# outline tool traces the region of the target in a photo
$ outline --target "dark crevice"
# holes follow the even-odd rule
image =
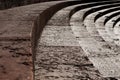
[[[18,64],[22,64],[26,66],[31,66],[32,64],[32,62],[21,62]]]

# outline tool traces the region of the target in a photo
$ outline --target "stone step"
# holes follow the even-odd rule
[[[43,3],[33,4],[31,5],[18,7],[6,10],[1,10],[0,13],[0,53],[1,51],[0,58],[0,80],[55,80],[89,80],[105,80],[116,79],[114,78],[103,78],[103,76],[98,72],[99,67],[97,68],[94,67],[92,62],[91,61],[95,62],[95,57],[97,61],[102,61],[96,58],[100,58],[91,51],[95,48],[99,55],[99,51],[101,56],[106,56],[102,54],[110,51],[107,49],[104,50],[98,49],[102,47],[100,45],[94,46],[98,44],[102,44],[98,42],[92,37],[91,37],[86,28],[82,22],[86,15],[84,15],[85,13],[86,12],[92,8],[96,8],[95,10],[99,8],[98,7],[106,5],[107,7],[114,6],[112,5],[117,6],[120,2],[119,0],[111,0],[107,1],[105,0],[99,1],[101,0],[96,1],[78,0],[64,0],[62,1],[52,1]],[[109,65],[112,61],[113,63],[114,64],[109,66],[111,67],[109,68],[115,68],[113,65],[115,65],[119,66],[119,61],[115,63],[116,59],[114,57],[113,60],[108,63]],[[113,76],[114,72],[113,72],[109,75],[115,77],[119,80],[119,76]],[[78,11],[80,10],[79,15],[76,15],[77,10]],[[95,12],[94,9],[93,11],[89,12],[88,15],[91,13]],[[96,61],[96,66],[100,63]],[[98,10],[106,8],[102,7]],[[89,55],[91,58],[91,60],[89,60]],[[100,37],[99,37],[95,39],[100,39]],[[110,56],[111,59],[112,55],[108,55]],[[105,71],[100,71],[101,73]],[[117,60],[120,57],[118,56]],[[93,43],[97,43],[95,44],[91,44]],[[71,17],[71,22],[70,20]],[[36,49],[37,46],[37,51]],[[36,62],[35,60],[36,57]],[[36,70],[35,72],[33,71]],[[106,72],[107,74],[107,69]]]
[[[117,18],[114,23],[113,26],[114,27],[119,25],[120,18]]]
[[[93,28],[94,27],[95,28],[94,21],[95,14],[94,13],[92,14],[94,15],[90,14],[85,18],[84,22],[86,20],[93,21],[88,23],[88,25],[86,21],[87,26],[86,24],[85,27],[82,23],[81,18],[80,20],[80,16],[78,19],[78,17],[80,14],[81,12],[82,14],[81,9],[80,11],[74,14],[71,19],[74,19],[70,21],[72,21],[72,27],[71,25],[74,34],[76,35],[78,40],[80,44],[80,45],[85,52],[88,57],[95,67],[99,70],[100,70],[100,73],[105,77],[118,77],[119,75],[119,70],[116,68],[120,66],[114,66],[115,64],[119,65],[119,63],[115,62],[114,62],[112,66],[112,62],[110,62],[107,64],[107,60],[104,65],[101,65],[101,66],[107,66],[107,67],[103,68],[105,67],[98,67],[100,63],[101,64],[103,63],[101,61],[103,61],[104,61],[104,58],[108,58],[108,62],[111,58],[108,57],[112,57],[116,55],[116,57],[118,53],[116,53],[112,50],[106,47],[110,45],[106,44],[106,42],[102,41],[104,42],[98,41],[96,40],[92,37],[94,34],[98,34],[96,33],[94,33],[91,37],[91,35],[86,28],[86,27],[90,26]],[[108,74],[110,73],[109,71],[111,70],[116,71],[116,76],[114,73]],[[97,58],[99,58],[102,60],[100,61],[99,60],[97,61]],[[99,34],[98,35],[97,39],[98,37],[98,39],[99,41]],[[111,67],[108,66],[109,63],[109,66],[111,63]],[[114,58],[113,60],[115,61],[116,59]],[[107,73],[104,73],[104,69],[105,71]],[[95,30],[96,32],[96,29],[94,29],[93,30],[93,31]],[[82,34],[87,34],[87,36],[85,35]],[[110,69],[106,68],[109,67]],[[91,17],[90,15],[91,15],[93,16]],[[106,10],[108,9],[103,9]],[[76,21],[75,19],[76,17]],[[75,24],[74,22],[75,20]],[[92,26],[90,25],[94,25]],[[98,66],[96,66],[97,64]]]
[[[91,9],[84,14],[83,21],[86,17],[87,16],[91,13],[104,9],[109,8],[115,6],[113,7],[118,6],[119,6],[119,2],[117,3],[109,4],[101,5],[97,7]]]
[[[103,35],[103,36],[108,36],[108,39],[104,39],[109,45],[111,49],[114,50],[115,52],[119,52],[119,49],[120,48],[119,45],[116,43],[117,42],[116,40],[118,39],[115,39],[115,35],[114,34],[112,34],[113,32],[111,30],[112,30],[112,27],[109,27],[112,26],[112,24],[114,22],[110,21],[110,22],[112,22],[111,24],[109,24],[109,26],[106,26],[108,24],[104,25],[104,21],[106,19],[106,16],[108,16],[115,13],[115,12],[118,12],[118,11],[114,11],[114,12],[109,13],[99,18],[99,19],[97,19],[97,21],[95,23],[97,28],[97,30],[101,36]],[[102,29],[100,30],[100,29]],[[108,39],[109,39],[109,40]]]
[[[113,41],[106,32],[105,30],[103,30],[104,29],[104,25],[102,23],[104,23],[104,19],[101,20],[101,22],[98,22],[96,25],[94,24],[94,19],[96,15],[99,14],[99,12],[96,12],[88,16],[87,16],[87,20],[84,21],[87,27],[86,28],[87,28],[88,32],[91,33],[93,37],[95,37],[96,40],[96,36],[98,36],[101,35],[101,38],[103,38],[105,41],[112,42]],[[100,12],[104,12],[107,11],[106,9],[105,10],[102,10]],[[109,11],[110,9],[114,9],[114,8],[109,8]],[[98,27],[97,25],[99,25]],[[90,20],[89,20],[90,19]],[[92,19],[93,19],[93,20]],[[100,21],[100,20],[99,20]],[[104,33],[103,32],[104,32]]]
[[[107,17],[104,22],[104,25],[112,18],[119,15],[120,13],[119,11],[109,16],[105,16]]]
[[[120,32],[119,34],[120,30],[119,32],[120,26],[119,28],[120,22],[120,21],[118,22],[117,23],[114,27],[114,32],[118,37],[120,40]],[[119,15],[119,17],[120,17],[120,16]]]
[[[79,79],[83,79],[84,78],[80,78],[85,76],[79,74],[79,70],[75,73],[74,71],[69,71],[67,73],[65,69],[64,71],[64,67],[72,69],[76,68],[74,66],[82,67],[85,68],[84,66],[90,67],[90,66],[94,68],[92,69],[95,69],[92,64],[87,57],[82,49],[73,33],[71,28],[68,24],[69,15],[71,10],[76,7],[72,6],[71,9],[66,8],[60,10],[50,19],[48,23],[45,27],[43,31],[37,47],[37,52],[35,64],[36,68],[36,79],[56,80],[63,79],[75,79],[75,80]],[[101,74],[99,72],[95,72],[93,71],[95,73],[95,77],[96,76]],[[95,78],[89,75],[91,74],[87,73],[88,76],[92,79],[94,80]],[[96,77],[96,79],[105,79],[100,76],[101,77]],[[77,78],[73,76],[79,76],[77,75],[82,76]],[[48,70],[48,69],[52,69],[52,71]],[[89,79],[90,78],[85,78],[85,79]],[[69,76],[66,74],[70,74]],[[52,67],[57,66],[54,68]],[[91,73],[93,72],[91,71],[90,71]],[[73,73],[71,74],[70,72],[71,72]],[[67,9],[67,11],[65,10]],[[60,65],[60,69],[59,67]],[[45,67],[42,67],[43,66]],[[47,70],[46,68],[47,67]]]
[[[70,1],[57,1],[51,2],[41,3],[25,6],[0,11],[0,32],[0,53],[1,51],[0,58],[0,80],[34,80],[34,69],[35,51],[36,53],[35,48],[37,41],[40,36],[40,34],[42,31],[47,22],[55,12],[59,10],[64,7],[76,4],[81,3],[81,1],[76,1],[72,0]],[[50,13],[50,14],[47,13],[51,12]]]
[[[113,39],[110,38],[110,35],[108,35],[105,29],[104,24],[104,20],[107,18],[104,16],[108,16],[112,14],[113,13],[108,13],[110,14],[105,15],[97,20],[95,26],[96,24],[97,30],[102,37],[103,35],[103,38],[104,40],[109,42],[113,42]],[[117,11],[112,12],[115,13]],[[105,11],[104,10],[104,12],[105,12]],[[93,25],[94,25],[94,24],[93,23]],[[104,32],[104,33],[103,34],[103,32]],[[112,36],[112,35],[111,34],[111,36]]]
[[[110,38],[114,40],[111,42],[117,43],[115,44],[119,45],[118,42],[119,42],[118,39],[119,39],[117,35],[114,33],[114,29],[113,26],[114,22],[113,21],[117,19],[119,17],[120,17],[120,16],[114,16],[116,17],[111,18],[105,25],[105,27],[104,25],[105,29],[110,37]],[[103,20],[105,20],[104,17]],[[107,15],[106,14],[106,16],[107,16]],[[109,16],[109,15],[108,14],[108,16]]]

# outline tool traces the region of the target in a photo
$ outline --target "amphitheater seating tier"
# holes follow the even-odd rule
[[[3,10],[0,11],[0,80],[119,80],[120,78],[120,32],[120,23],[120,14],[119,16],[120,10],[120,0],[106,0],[98,1],[76,0],[65,0],[63,1],[53,1],[34,4]]]

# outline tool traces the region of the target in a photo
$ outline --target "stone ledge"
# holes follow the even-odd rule
[[[1,25],[0,34],[0,53],[1,51],[0,58],[0,80],[21,80],[34,80],[34,62],[33,62],[35,58],[35,48],[37,41],[38,40],[43,29],[47,22],[52,16],[53,14],[62,8],[63,8],[70,5],[77,4],[76,1],[73,4],[74,0],[69,0],[71,1],[58,1],[35,4],[21,7],[19,7],[0,11],[0,27]],[[77,2],[79,2],[78,0]]]

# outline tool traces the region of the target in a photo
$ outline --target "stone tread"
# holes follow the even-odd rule
[[[99,41],[95,42],[97,41],[92,37],[88,36],[84,36],[83,38],[80,36],[81,37],[77,36],[79,42],[82,48],[85,52],[88,57],[93,64],[100,72],[101,73],[102,73],[104,77],[119,77],[119,71],[117,67],[119,67],[114,65],[118,65],[120,64],[115,61],[118,59],[114,58],[112,58],[114,59],[110,58],[109,57],[114,57],[112,56],[117,56],[115,52],[115,55],[108,54],[110,53],[114,54],[114,50],[113,53],[108,47],[108,50],[107,50],[107,46],[106,43],[102,42],[97,42]],[[70,19],[73,19],[75,22],[74,25],[72,20],[71,20],[73,25],[71,26],[73,31],[76,36],[76,34],[79,35],[83,35],[86,30],[86,34],[88,34],[89,36],[88,30],[85,28],[87,27],[91,24],[94,25],[91,23],[95,23],[93,22],[91,22],[84,26],[81,21],[81,19],[78,21],[79,17],[78,19],[77,16],[81,15],[79,14],[83,12],[80,11],[76,13],[72,16],[73,18]],[[91,17],[87,18],[84,19],[86,20],[90,20],[88,21],[92,20],[94,21],[94,17],[91,18]],[[113,70],[113,71],[114,72],[110,74],[110,72],[108,71]],[[106,63],[104,59],[107,58],[109,59],[106,61]],[[106,45],[106,47],[101,46],[101,44],[104,45]],[[104,65],[103,65],[101,65],[103,60],[104,64]],[[110,59],[114,60],[111,62],[108,61],[110,60],[112,60]],[[116,76],[114,73],[115,73],[114,71],[116,71]],[[96,60],[99,58],[101,60]],[[106,67],[104,68],[104,66],[105,64]],[[75,16],[77,17],[75,18],[74,18],[74,16]],[[108,66],[109,68],[111,69],[109,69],[107,68]],[[107,51],[108,51],[109,52],[105,52]],[[88,16],[90,15],[86,16],[88,17]],[[93,16],[95,16],[94,14]],[[74,19],[76,19],[76,21],[75,20]],[[77,20],[78,22],[76,22]],[[90,28],[89,30],[91,30]],[[94,30],[96,30],[95,28]],[[102,47],[103,49],[101,49]],[[103,50],[103,52],[101,51]],[[110,56],[108,57],[106,57],[108,56]],[[110,66],[112,67],[109,67],[109,66]],[[76,24],[77,23],[79,24]],[[108,65],[107,63],[108,62]]]
[[[113,76],[119,77],[119,70],[118,69],[119,67],[117,65],[119,65],[119,63],[116,62],[110,62],[110,61],[112,58],[111,58],[109,56],[108,61],[105,62],[104,58],[101,58],[101,61],[98,60],[98,62],[94,62],[96,60],[97,61],[97,59],[93,60],[90,59],[93,62],[94,65],[94,63],[100,65],[102,63],[105,62],[105,64],[103,64],[104,67],[101,67],[99,66],[99,69],[98,70],[103,74],[103,76],[106,76],[106,77],[108,76],[109,77],[109,76],[112,76],[113,77]],[[95,25],[93,24],[90,26],[90,29],[89,29],[89,26],[91,23],[94,23],[94,17],[96,14],[95,13],[89,15],[89,17],[87,16],[87,18],[85,20],[89,19],[89,22],[87,21],[86,23],[88,24],[86,25],[88,29],[87,30],[89,30],[91,32],[92,35],[92,32],[95,32],[97,29],[93,29],[96,28]],[[118,52],[112,52],[112,49],[110,48],[111,51],[109,51],[111,53],[112,52],[113,56],[114,54],[116,55],[117,54],[119,55],[119,50],[117,50]],[[105,38],[108,35],[104,36],[105,34],[102,33],[103,35],[102,37],[104,36]],[[114,72],[110,74],[110,72],[109,71],[112,70]],[[113,58],[114,61],[117,60]],[[112,67],[110,67],[110,63]],[[104,12],[101,10],[101,12]],[[106,53],[104,53],[104,56]],[[115,64],[118,64],[115,66]],[[98,67],[98,66],[95,65],[95,66]],[[94,35],[95,33],[93,33]],[[101,62],[102,60],[103,62]],[[93,18],[93,20],[92,19]],[[91,21],[93,21],[91,22]],[[112,55],[110,54],[110,55]],[[97,13],[97,12],[96,12]],[[103,30],[103,29],[102,29]],[[92,31],[93,30],[93,31]],[[99,34],[98,34],[99,35]],[[109,38],[110,39],[110,38]],[[111,46],[111,45],[110,45]],[[119,48],[118,48],[119,49]],[[109,55],[109,54],[108,55]],[[98,57],[99,58],[99,57]],[[94,59],[94,58],[93,58]],[[101,63],[100,62],[101,62]],[[109,62],[109,63],[108,62]],[[100,63],[100,64],[99,63]],[[113,65],[112,65],[113,64]],[[108,73],[107,73],[108,72]]]
[[[63,17],[69,17],[67,16],[68,14],[65,13],[68,13],[68,11],[66,12],[65,10],[64,13],[63,13],[63,9],[59,11],[51,18],[50,23],[48,22],[48,24],[45,27],[41,36],[37,49],[37,55],[36,58],[38,59],[36,60],[35,64],[36,64],[36,73],[35,74],[36,75],[36,80],[38,79],[38,80],[41,79],[42,80],[80,80],[81,79],[89,79],[92,80],[97,79],[97,80],[104,80],[105,78],[103,78],[100,76],[100,73],[97,70],[95,70],[95,68],[93,67],[92,63],[89,60],[82,50],[76,38],[75,37],[70,26],[61,23],[61,19],[63,21],[65,20],[66,21],[66,18]],[[91,71],[88,71],[88,72],[85,70],[84,69],[83,70],[79,68],[85,68],[88,67],[88,69],[90,69]],[[78,70],[76,66],[78,66],[79,69]],[[54,19],[54,21],[51,21],[52,20]],[[57,23],[54,23],[54,21]],[[91,67],[92,67],[92,70],[91,70]],[[84,75],[82,73],[85,73]],[[65,69],[67,68],[68,70]],[[63,14],[65,14],[64,16]],[[55,20],[57,20],[57,22]],[[87,75],[86,77],[85,75]],[[62,15],[62,16],[59,16]]]
[[[115,44],[119,46],[118,43],[117,38],[118,40],[118,36],[116,34],[115,36],[114,29],[115,28],[112,28],[114,22],[111,21],[114,20],[118,17],[120,16],[118,16],[114,17],[109,20],[105,25],[104,27],[104,22],[102,22],[106,19],[105,16],[108,16],[112,14],[113,13],[114,15],[114,13],[119,11],[115,11],[111,13],[105,15],[97,20],[96,23],[96,27],[102,28],[102,30],[103,30],[107,33],[105,34],[110,36],[109,40],[110,39],[112,40],[107,41],[112,43],[114,43],[112,42],[117,43]],[[98,29],[98,31],[99,31],[99,30]],[[101,34],[102,34],[102,33],[101,32]]]
[[[89,22],[88,21],[84,23],[86,23],[87,29],[93,37],[96,32],[97,36],[99,36],[99,34],[94,23],[94,17],[95,17],[96,13],[98,14],[98,12],[89,15],[89,16],[87,16],[87,19],[90,19]],[[104,40],[106,40],[106,38],[104,38],[104,37],[109,36],[105,34],[102,32],[100,34],[102,34],[102,36],[101,37],[103,37]],[[105,44],[103,44],[103,47]],[[104,11],[103,9],[102,11]],[[92,15],[92,18],[91,18]],[[99,31],[99,28],[98,28]],[[104,43],[104,42],[101,42]],[[93,20],[92,19],[93,18]],[[93,23],[91,24],[91,23]],[[89,27],[91,27],[89,28]],[[102,30],[103,31],[103,29]],[[106,45],[108,45],[106,44]],[[106,10],[106,9],[105,9]],[[94,17],[93,17],[94,16]],[[100,29],[101,30],[101,29]],[[96,35],[95,35],[96,36]],[[110,39],[110,38],[109,38]],[[101,44],[102,45],[102,44]]]
[[[93,39],[86,28],[82,21],[83,20],[82,15],[88,10],[93,7],[88,8],[84,10],[81,10],[80,17],[79,19],[76,19],[76,15],[73,19],[74,20],[69,23],[70,15],[70,11],[75,9],[75,7],[79,6],[79,4],[74,6],[68,7],[67,6],[73,5],[73,2],[77,4],[76,1],[79,2],[79,1],[70,0],[65,0],[67,1],[58,1],[42,3],[19,7],[0,11],[0,23],[1,27],[0,32],[0,52],[3,54],[0,54],[0,80],[33,80],[34,76],[33,74],[34,70],[34,55],[35,44],[40,36],[39,42],[37,47],[37,51],[35,65],[35,80],[89,80],[109,80],[109,78],[103,78],[101,74],[98,71],[99,69],[102,74],[102,70],[98,65],[103,61],[100,59],[104,59],[110,66],[109,68],[115,68],[119,66],[119,55],[115,53],[115,55],[113,50],[109,50],[109,46],[104,43],[105,42],[98,43],[102,40],[103,41],[100,36],[95,36],[97,37]],[[108,76],[107,71],[105,71],[106,75],[103,76],[105,77],[115,77],[119,78],[119,75],[117,75],[118,72],[116,68],[114,71],[112,71]],[[61,7],[63,9],[59,11],[51,18],[51,17],[56,11],[60,9]],[[81,6],[83,5],[92,4],[90,3],[83,3],[85,4],[81,4]],[[92,62],[95,62],[95,58],[97,63],[93,64]],[[114,65],[111,65],[110,64],[113,62]],[[46,24],[49,19],[51,20]],[[72,3],[68,5],[66,4],[68,3]],[[112,60],[108,62],[110,58]],[[48,12],[51,11],[50,15]],[[117,58],[114,56],[118,55]],[[81,22],[78,24],[79,20]],[[107,60],[107,57],[111,57],[109,58]],[[66,7],[68,8],[64,8],[62,7]],[[41,36],[40,32],[42,32]],[[97,69],[95,68],[97,65]],[[95,6],[98,7],[100,6]],[[75,23],[73,22],[76,21]],[[7,28],[9,27],[10,29]],[[93,66],[96,65],[95,67]],[[116,75],[114,76],[115,73]]]

